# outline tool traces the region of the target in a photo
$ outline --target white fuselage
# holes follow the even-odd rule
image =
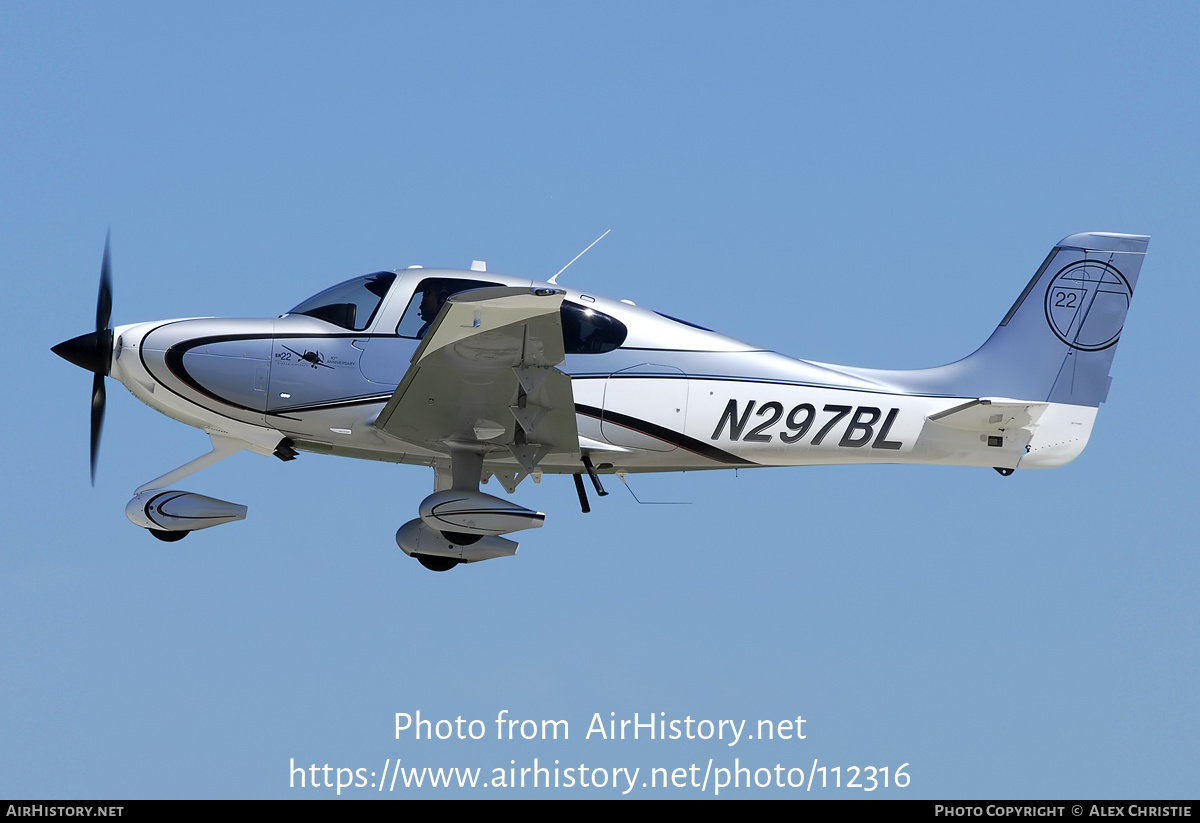
[[[628,332],[619,348],[601,353],[569,353],[560,369],[570,375],[581,451],[589,453],[600,471],[661,471],[762,466],[899,463],[1038,468],[1062,465],[1077,456],[1086,444],[1096,412],[1094,407],[1042,402],[1033,420],[1006,432],[1000,423],[992,434],[933,419],[978,398],[914,394],[887,379],[905,372],[866,372],[796,360],[626,304],[567,289],[568,301],[619,321]],[[488,273],[425,269],[400,272],[369,327],[354,333],[306,315],[257,320],[187,319],[117,327],[112,374],[143,402],[180,422],[243,442],[266,455],[285,437],[299,450],[414,464],[433,465],[442,455],[387,433],[372,425],[407,369],[419,340],[396,335],[417,280],[431,276],[472,278],[506,286],[538,286],[529,280]],[[498,471],[516,466],[508,451],[498,450],[485,456],[486,466]],[[578,463],[547,460],[538,468],[546,472],[578,472]]]

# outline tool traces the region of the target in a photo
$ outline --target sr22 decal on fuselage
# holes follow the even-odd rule
[[[502,535],[543,525],[544,514],[479,490],[493,478],[511,495],[526,476],[571,475],[584,513],[590,510],[583,476],[603,495],[602,475],[740,467],[861,463],[908,463],[990,467],[1007,476],[1017,469],[1060,467],[1083,451],[1110,383],[1111,364],[1149,242],[1143,235],[1073,234],[1055,246],[988,340],[975,353],[943,367],[886,371],[797,360],[630,304],[545,282],[488,272],[481,262],[466,270],[410,268],[357,277],[319,293],[278,318],[172,320],[111,327],[111,264],[106,242],[95,331],[58,344],[53,352],[93,373],[92,477],[105,404],[105,377],[113,376],[150,407],[208,433],[212,451],[137,488],[125,511],[130,519],[164,541],[246,517],[246,507],[171,487],[185,477],[243,449],[289,461],[306,452],[431,466],[435,488],[395,536],[400,549],[433,570],[517,553],[517,544]]]

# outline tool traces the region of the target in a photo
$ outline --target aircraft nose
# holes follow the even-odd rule
[[[99,375],[108,375],[111,366],[112,344],[112,332],[108,328],[98,332],[89,332],[58,344],[52,347],[52,352],[75,365]]]

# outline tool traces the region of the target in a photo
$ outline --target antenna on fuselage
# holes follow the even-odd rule
[[[556,285],[556,280],[558,276],[581,257],[607,235],[611,230],[611,228],[607,230],[561,269],[556,274],[549,278],[547,282]]]
[[[616,473],[622,483],[633,497],[636,503],[643,505],[691,505],[691,501],[644,501],[639,498],[628,483],[627,478],[628,472],[624,470],[618,470]]]

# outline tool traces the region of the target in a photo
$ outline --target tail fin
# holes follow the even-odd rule
[[[1096,407],[1106,399],[1111,380],[1110,369],[1149,240],[1146,236],[1100,233],[1070,235],[1059,242],[993,334],[979,350],[958,365],[988,375],[993,394],[1004,385],[1003,396]]]
[[[1097,407],[1105,400],[1111,380],[1109,371],[1149,240],[1146,236],[1086,232],[1062,239],[1052,251],[989,339],[977,351],[962,360],[938,368],[878,374],[900,389],[961,397],[996,397]]]

